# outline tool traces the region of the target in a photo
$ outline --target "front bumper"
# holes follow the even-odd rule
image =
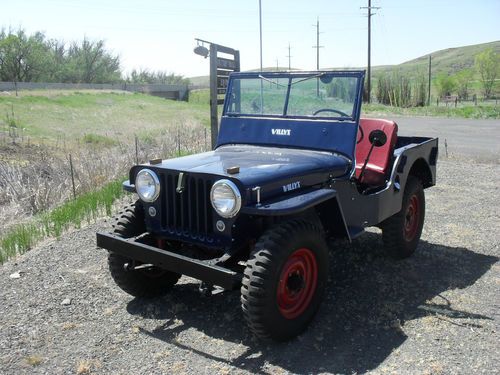
[[[154,265],[167,270],[195,278],[213,285],[217,285],[229,290],[237,289],[241,283],[242,278],[242,274],[226,268],[210,264],[206,261],[191,258],[151,246],[137,242],[133,238],[125,239],[112,234],[97,232],[97,246],[127,258]]]

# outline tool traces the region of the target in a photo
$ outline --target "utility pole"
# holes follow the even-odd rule
[[[431,55],[429,55],[428,72],[428,98],[427,105],[430,106],[431,94]]]
[[[367,93],[368,95],[367,102],[370,103],[371,97],[371,17],[376,13],[372,13],[372,9],[380,9],[380,7],[372,7],[371,4],[371,0],[368,0],[368,6],[366,7],[360,7],[360,9],[367,9],[368,27],[368,56],[367,79]]]
[[[259,0],[259,22],[260,42],[260,72],[264,71],[263,70],[263,66],[262,47],[262,13],[261,0]],[[260,105],[261,113],[263,113],[264,106],[263,91],[263,82],[264,81],[260,80],[260,90],[261,88],[260,97]]]
[[[320,28],[319,23],[319,18],[318,16],[316,25],[313,25],[313,27],[316,27],[316,32],[317,36],[316,41],[316,45],[312,47],[317,49],[317,54],[316,58],[317,62],[316,67],[318,71],[319,69],[319,49],[324,47],[325,46],[320,46],[319,41]],[[319,98],[319,81],[317,78],[317,95]]]
[[[285,57],[288,57],[288,65],[290,71],[291,69],[291,47],[289,42],[288,49],[288,55]]]
[[[262,73],[263,67],[262,48],[262,15],[261,0],[259,0],[259,21],[260,39],[260,70]]]

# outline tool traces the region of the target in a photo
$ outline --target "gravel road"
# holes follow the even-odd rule
[[[458,159],[445,159],[442,154],[438,166],[438,185],[426,191],[427,213],[421,244],[413,258],[396,262],[384,256],[380,235],[375,229],[350,244],[343,241],[331,242],[331,277],[326,297],[314,322],[302,336],[285,344],[261,343],[252,338],[242,321],[238,292],[224,292],[211,297],[200,297],[195,280],[184,278],[171,294],[159,299],[148,300],[132,298],[117,288],[108,274],[105,251],[95,248],[95,231],[109,227],[105,219],[81,230],[67,233],[59,240],[49,240],[27,253],[0,266],[0,374],[129,374],[330,373],[489,374],[498,373],[500,367],[499,312],[500,203],[499,199],[500,165],[494,162],[481,163]]]

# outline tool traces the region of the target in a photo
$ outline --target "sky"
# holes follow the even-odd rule
[[[28,33],[43,31],[47,37],[71,42],[86,37],[92,40],[105,40],[107,49],[120,56],[122,69],[129,73],[133,68],[173,72],[187,77],[209,75],[209,62],[192,52],[198,38],[240,50],[242,70],[259,68],[259,0],[253,0],[79,0],[0,0],[0,27],[24,28]],[[365,67],[367,59],[367,21],[366,12],[367,0],[262,0],[263,67],[288,67],[288,46],[291,46],[291,68],[311,70],[316,68],[316,22],[320,20],[320,68],[341,67]],[[372,0],[372,6],[380,7],[372,18],[372,65],[398,64],[440,49],[500,40],[500,0]]]

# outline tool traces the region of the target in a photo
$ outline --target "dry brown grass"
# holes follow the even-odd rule
[[[76,323],[71,322],[67,322],[62,325],[62,330],[70,330],[74,329],[78,327],[78,324]]]
[[[116,94],[129,95],[133,95],[133,93],[128,91],[118,90],[108,90],[86,89],[40,89],[36,90],[18,90],[18,97],[35,96],[47,97],[49,98],[56,97],[73,95],[78,94],[87,94],[100,95],[112,93]],[[0,96],[15,96],[15,92],[0,92]]]
[[[43,362],[43,358],[37,355],[31,355],[24,358],[27,364],[34,367],[39,365]]]
[[[124,142],[118,141],[110,148],[108,144],[92,143],[82,143],[73,147],[67,154],[63,150],[45,146],[29,146],[25,145],[11,146],[0,145],[0,199],[0,232],[6,233],[9,227],[24,221],[30,217],[58,206],[72,198],[73,194],[69,153],[72,157],[76,195],[95,190],[108,183],[127,176],[129,168],[136,163],[136,157],[140,163],[155,158],[167,158],[205,151],[208,146],[205,141],[209,136],[202,127],[194,123],[175,129],[167,129],[157,134],[147,134],[138,138],[138,151],[136,156],[135,139],[128,139]]]
[[[93,370],[97,370],[101,368],[102,364],[97,360],[81,360],[77,362],[76,374],[79,375],[88,375],[92,374]]]

